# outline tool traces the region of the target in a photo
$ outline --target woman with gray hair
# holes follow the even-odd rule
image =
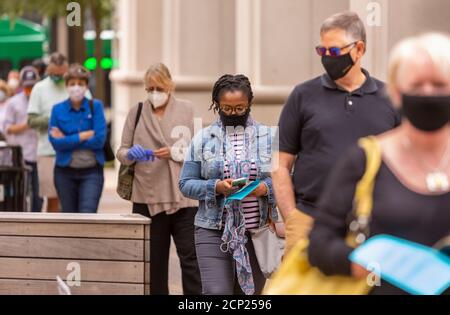
[[[374,181],[372,215],[365,228],[365,238],[381,234],[386,234],[428,246],[433,246],[448,235],[450,228],[450,136],[450,38],[444,34],[431,33],[407,39],[395,46],[390,59],[389,72],[389,88],[390,96],[395,106],[403,112],[403,122],[401,126],[374,139],[380,150],[382,158],[380,167]],[[351,217],[352,204],[357,184],[363,176],[366,166],[366,156],[361,148],[354,146],[343,157],[333,171],[320,201],[318,215],[310,235],[309,258],[311,263],[327,275],[352,275],[357,278],[364,278],[369,274],[362,266],[352,263],[348,258],[353,249],[346,244],[345,237]],[[405,292],[381,280],[381,285],[373,288],[370,294],[404,294]],[[379,262],[383,269],[383,261]]]
[[[128,114],[122,135],[121,145],[117,154],[118,160],[124,165],[135,165],[131,200],[133,204],[133,212],[152,218],[150,233],[150,294],[169,295],[168,280],[168,268],[171,237],[173,237],[181,265],[183,290],[184,294],[201,294],[200,272],[198,266],[194,243],[194,217],[197,211],[198,202],[187,198],[182,195],[178,187],[178,182],[183,160],[182,145],[178,146],[182,141],[187,148],[193,133],[193,122],[194,116],[193,107],[190,102],[179,99],[174,96],[174,83],[167,67],[161,63],[150,66],[145,75],[144,84],[145,90],[148,94],[147,100],[132,107]],[[181,139],[174,138],[173,133],[180,127],[189,133],[183,135]]]

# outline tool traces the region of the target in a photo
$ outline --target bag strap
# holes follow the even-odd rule
[[[90,100],[89,98],[89,103],[90,111],[93,118],[94,116],[94,102],[92,98]],[[94,123],[94,119],[92,119],[92,126]]]
[[[89,101],[89,105],[92,116],[94,115],[94,108],[93,99],[90,99]]]
[[[139,101],[137,113],[135,118],[135,122],[134,126],[132,139],[133,139],[132,144],[133,146],[134,140],[135,131],[139,122],[141,116],[143,105],[143,103]]]
[[[365,173],[357,185],[355,193],[356,213],[357,217],[369,217],[371,214],[373,202],[373,191],[375,182],[375,178],[379,170],[381,163],[381,150],[375,137],[367,137],[359,140],[359,146],[364,149],[366,156],[366,169]]]
[[[366,166],[365,173],[357,184],[353,202],[354,208],[354,212],[356,219],[350,224],[349,233],[352,236],[348,239],[351,246],[355,247],[365,241],[368,234],[368,227],[372,213],[373,201],[373,193],[376,175],[377,175],[381,165],[381,149],[377,140],[374,136],[359,139],[358,145],[364,150],[366,157]]]
[[[135,119],[134,127],[132,137],[132,142],[131,146],[133,146],[134,140],[135,131],[140,119],[142,111],[143,105],[143,103],[141,102],[138,103],[138,108],[137,113]],[[135,161],[134,163],[130,165],[129,169],[130,171],[133,170],[134,172],[134,167],[136,163]]]

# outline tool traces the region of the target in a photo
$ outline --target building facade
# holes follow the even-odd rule
[[[213,113],[207,110],[211,102],[211,91],[214,81],[224,73],[241,73],[250,77],[255,93],[255,105],[252,113],[258,120],[268,124],[277,124],[282,105],[295,85],[323,73],[321,62],[313,49],[319,42],[319,28],[324,19],[338,11],[349,10],[357,12],[366,24],[368,38],[366,55],[362,65],[373,75],[382,80],[386,78],[389,49],[401,38],[429,30],[450,32],[450,1],[446,0],[376,0],[329,0],[325,1],[309,0],[118,0],[115,21],[118,40],[115,45],[115,54],[121,65],[111,75],[113,86],[113,100],[114,142],[119,143],[124,122],[130,106],[146,98],[143,86],[143,78],[146,68],[151,64],[162,61],[170,68],[176,83],[176,96],[193,101],[197,115],[205,125],[214,119]]]

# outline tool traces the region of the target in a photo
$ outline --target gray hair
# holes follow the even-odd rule
[[[366,45],[366,32],[365,27],[363,22],[357,14],[353,12],[349,11],[338,13],[333,15],[328,18],[323,22],[320,31],[320,35],[331,30],[338,29],[344,30],[348,36],[352,38],[352,40],[357,41],[362,40]]]
[[[67,64],[68,62],[67,58],[61,53],[57,52],[55,52],[50,55],[50,59],[49,63],[57,66],[61,66]]]

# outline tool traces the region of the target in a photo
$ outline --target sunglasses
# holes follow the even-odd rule
[[[318,55],[322,57],[326,55],[327,51],[329,51],[330,56],[335,57],[337,57],[341,55],[343,50],[351,46],[356,44],[358,42],[354,42],[340,48],[338,47],[332,47],[328,48],[328,49],[322,46],[318,46],[315,48]]]

